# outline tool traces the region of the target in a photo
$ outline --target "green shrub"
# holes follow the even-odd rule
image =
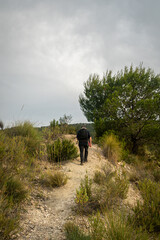
[[[90,178],[89,180],[87,173],[84,178],[84,179],[81,180],[80,186],[78,190],[76,188],[76,196],[75,201],[78,205],[79,207],[79,211],[84,211],[84,208],[87,202],[91,200],[92,194],[92,188],[91,190],[92,182]]]
[[[47,146],[48,157],[50,161],[59,162],[75,158],[77,157],[77,153],[78,153],[77,149],[74,144],[71,140],[67,140],[65,139],[61,140],[59,137],[53,144]]]
[[[115,164],[121,159],[122,151],[122,145],[119,141],[117,137],[112,133],[110,135],[106,134],[104,134],[100,141],[100,143],[102,147],[104,155],[104,156],[108,158],[108,160]]]
[[[122,152],[122,156],[121,159],[125,162],[129,164],[133,164],[137,162],[138,161],[138,157],[136,155],[130,154],[127,150],[123,150]]]
[[[143,199],[143,203],[137,202],[137,204],[134,209],[133,208],[134,214],[132,218],[131,218],[135,223],[135,225],[145,230],[149,230],[147,231],[152,232],[160,231],[160,184],[158,183],[152,182],[151,180],[145,179],[144,181],[140,182],[139,183],[139,188],[141,192]]]
[[[72,222],[68,222],[64,225],[65,229],[66,240],[91,240],[90,236],[85,235],[80,229],[80,228],[73,223]]]

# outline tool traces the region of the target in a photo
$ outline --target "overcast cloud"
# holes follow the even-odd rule
[[[0,0],[0,112],[0,118],[6,125],[20,121],[29,120],[39,126],[48,125],[51,120],[55,119],[57,120],[65,114],[72,115],[72,123],[81,122],[88,122],[80,109],[78,100],[79,94],[83,92],[83,84],[88,78],[90,74],[97,73],[101,75],[108,70],[112,70],[115,73],[123,68],[130,65],[137,66],[142,62],[146,68],[150,67],[154,70],[156,74],[160,74],[160,13],[160,0],[154,0],[78,0],[4,0]]]

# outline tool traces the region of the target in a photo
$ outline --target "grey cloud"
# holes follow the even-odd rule
[[[160,4],[158,0],[151,1],[147,0],[138,1],[126,0],[99,0],[101,1],[87,0],[78,1],[72,0],[61,0],[57,1],[45,0],[28,0],[24,1],[18,0],[0,0],[0,26],[1,30],[0,43],[0,97],[1,118],[8,122],[12,120],[12,116],[16,116],[22,119],[29,118],[35,121],[40,121],[46,123],[50,121],[52,116],[57,118],[63,115],[64,113],[73,115],[73,121],[87,121],[80,110],[78,100],[78,96],[83,90],[83,82],[87,80],[89,74],[94,73],[102,74],[108,69],[115,71],[121,70],[126,65],[132,64],[137,65],[142,61],[146,67],[152,67],[158,74],[159,68],[160,51],[159,34],[160,20],[159,14]],[[22,112],[19,110],[24,103],[24,108]]]

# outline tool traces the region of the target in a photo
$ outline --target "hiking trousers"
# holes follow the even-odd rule
[[[81,163],[86,162],[87,162],[88,152],[88,145],[79,145],[80,151],[80,153]]]

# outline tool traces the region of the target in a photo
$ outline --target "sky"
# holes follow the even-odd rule
[[[72,123],[88,122],[80,108],[78,99],[80,94],[84,92],[84,82],[86,82],[90,75],[95,73],[101,76],[108,70],[112,70],[115,74],[126,66],[130,67],[131,63],[135,67],[142,63],[145,68],[150,67],[156,74],[160,73],[160,0],[63,0],[0,0],[0,120],[2,120],[5,126],[10,126],[20,121],[30,121],[37,126],[47,126],[53,119],[58,120],[65,115],[72,115]]]

